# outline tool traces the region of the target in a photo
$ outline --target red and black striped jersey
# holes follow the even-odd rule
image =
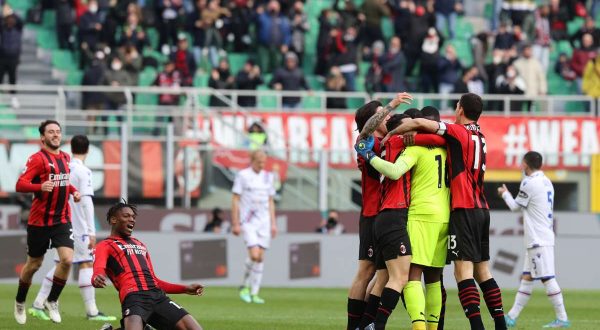
[[[94,278],[99,275],[106,276],[110,279],[115,287],[119,292],[119,297],[122,302],[129,293],[151,290],[156,288],[161,289],[167,293],[181,293],[185,292],[185,286],[166,282],[161,280],[156,277],[147,248],[142,242],[132,237],[122,237],[110,236],[96,245],[94,256],[93,272],[92,283],[94,283]]]
[[[358,167],[361,172],[362,209],[361,210],[361,214],[365,217],[373,217],[378,214],[381,200],[380,179],[380,173],[372,167],[369,163],[365,161],[362,157],[358,156],[357,161]],[[378,157],[381,151],[381,138],[376,137],[373,150]]]
[[[467,125],[440,123],[440,131],[447,142],[448,158],[450,178],[451,199],[452,209],[462,208],[465,209],[488,209],[488,205],[484,193],[484,177],[486,166],[486,142],[478,124],[474,122]]]
[[[28,221],[28,225],[35,226],[51,226],[63,223],[67,223],[71,221],[71,212],[69,204],[69,195],[78,190],[70,184],[70,171],[69,167],[70,157],[68,154],[61,151],[56,155],[43,149],[29,157],[24,170],[18,179],[16,185],[16,191],[23,193],[34,193],[34,197]],[[54,189],[50,192],[41,192],[41,186],[44,181],[50,181],[54,182]]]
[[[403,209],[409,207],[410,199],[410,188],[411,176],[409,171],[396,180],[393,180],[381,175],[381,200],[380,211],[387,209]],[[394,163],[401,154],[405,147],[402,136],[395,135],[388,139],[385,144],[384,148],[381,152],[381,158],[389,162]]]

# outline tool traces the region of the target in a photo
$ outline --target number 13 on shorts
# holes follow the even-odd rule
[[[457,244],[456,239],[456,235],[448,235],[448,249],[450,250],[454,250],[456,248]]]

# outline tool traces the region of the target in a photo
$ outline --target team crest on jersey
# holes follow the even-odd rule
[[[373,248],[370,246],[368,250],[368,254],[367,252],[369,258],[373,257],[373,252],[374,254]]]
[[[130,314],[130,309],[129,308],[125,310],[124,315],[127,316]]]
[[[400,252],[402,255],[406,254],[406,250],[407,251],[405,246],[403,242],[400,245]]]

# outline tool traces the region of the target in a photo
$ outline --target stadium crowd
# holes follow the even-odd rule
[[[291,91],[307,90],[387,92],[402,90],[424,93],[460,93],[521,94],[533,97],[551,92],[547,76],[553,74],[566,81],[576,81],[578,94],[600,97],[600,66],[597,49],[600,45],[600,33],[595,20],[599,1],[555,0],[540,5],[534,0],[494,0],[490,23],[491,28],[472,35],[457,34],[457,17],[464,14],[463,0],[331,0],[331,7],[322,9],[316,21],[302,0],[130,0],[116,1],[94,0],[42,0],[29,11],[54,10],[56,17],[55,29],[59,48],[73,50],[84,73],[80,84],[120,86],[140,84],[140,73],[150,66],[158,71],[153,84],[159,86],[192,86],[205,77],[212,88],[254,90],[263,84],[271,89]],[[117,109],[126,102],[123,94],[84,93],[83,104],[84,109]],[[2,24],[2,54],[8,54],[15,48],[10,27],[14,13],[5,3]],[[247,61],[238,72],[232,72],[230,60],[240,54],[250,54]],[[179,95],[159,96],[158,105],[177,105],[181,100]],[[327,101],[328,108],[348,108],[344,99],[330,97]],[[298,108],[300,98],[288,97],[283,100],[284,108]],[[238,101],[243,107],[255,107],[255,97],[244,97]],[[573,21],[584,21],[583,26],[569,35],[568,27]],[[389,18],[393,30],[391,39],[386,37],[384,20]],[[224,106],[223,100],[212,96],[210,106]],[[317,29],[316,42],[308,42],[310,31]],[[511,102],[511,110],[522,110],[522,102]],[[34,12],[27,15],[30,21],[44,15]],[[551,62],[551,52],[561,52],[555,62]],[[556,47],[567,40],[571,47]],[[498,110],[502,105],[491,103]]]

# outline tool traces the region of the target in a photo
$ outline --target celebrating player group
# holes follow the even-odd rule
[[[355,148],[359,156],[359,167],[362,173],[363,205],[360,228],[359,272],[349,294],[348,305],[348,329],[384,329],[403,292],[405,305],[412,322],[412,329],[444,329],[445,291],[441,282],[441,274],[446,261],[453,261],[460,301],[472,329],[484,329],[480,311],[480,297],[477,285],[482,290],[487,307],[494,320],[496,329],[506,329],[501,292],[489,269],[489,233],[490,217],[483,189],[486,158],[486,141],[477,122],[482,112],[483,104],[480,96],[470,93],[462,95],[456,107],[454,124],[441,122],[436,108],[411,109],[402,114],[389,115],[399,104],[411,102],[412,98],[408,93],[399,93],[385,108],[377,101],[370,102],[357,110],[355,120],[360,133]],[[365,303],[367,284],[373,275],[373,268],[377,269],[375,283]],[[425,291],[420,283],[424,276]]]

